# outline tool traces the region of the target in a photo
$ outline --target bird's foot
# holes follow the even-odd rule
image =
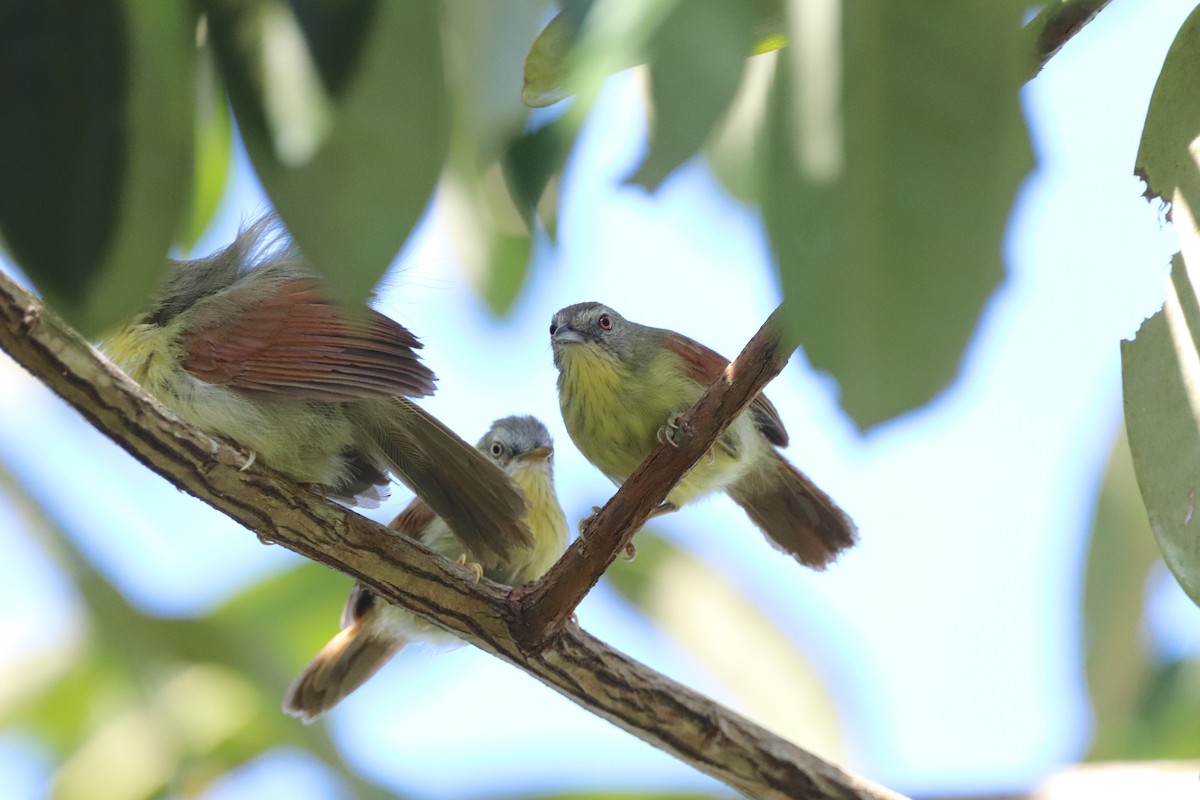
[[[651,511],[647,519],[652,519],[665,514],[675,512],[680,507],[669,501],[668,501],[662,503]]]
[[[256,462],[257,454],[255,450],[246,450],[245,461],[239,468],[239,472],[244,472],[247,470]]]
[[[620,558],[627,562],[633,561],[636,556],[637,552],[636,546],[630,541],[624,547],[618,554]]]
[[[601,510],[601,506],[592,506],[592,513],[580,521],[578,527],[579,533],[582,534],[595,518]]]
[[[680,433],[680,428],[679,423],[681,419],[681,414],[676,413],[669,416],[665,424],[658,429],[656,436],[660,443],[668,444],[675,448],[679,447],[678,437]]]
[[[463,566],[471,572],[473,576],[472,583],[478,583],[484,573],[483,567],[480,563],[474,562],[468,562],[466,553],[462,553],[458,558],[456,563]]]

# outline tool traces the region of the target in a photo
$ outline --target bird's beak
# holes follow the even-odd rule
[[[583,335],[579,332],[566,326],[560,326],[552,336],[552,342],[555,344],[578,343],[582,343],[586,341]]]
[[[531,450],[519,456],[520,460],[528,462],[544,461],[548,461],[553,454],[553,449],[549,447],[539,447]]]

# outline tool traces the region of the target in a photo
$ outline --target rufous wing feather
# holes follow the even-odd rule
[[[663,330],[663,345],[678,356],[684,365],[684,370],[687,377],[707,387],[722,376],[730,362],[715,351],[688,337],[670,330]],[[777,410],[764,394],[760,393],[751,403],[748,410],[753,414],[757,427],[772,444],[782,447],[788,445],[788,435]]]
[[[418,397],[433,393],[433,372],[421,363],[415,351],[422,346],[415,336],[400,324],[370,309],[360,317],[352,317],[332,303],[316,279],[295,278],[280,282],[264,297],[256,297],[253,304],[219,316],[198,314],[199,320],[180,336],[184,368],[202,380],[250,395],[314,401],[342,402],[369,397],[405,396]]]

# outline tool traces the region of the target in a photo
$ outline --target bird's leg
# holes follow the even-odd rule
[[[468,562],[467,554],[464,552],[458,557],[457,562],[460,566],[466,567],[473,575],[472,583],[478,583],[483,575],[484,570],[481,564],[477,562]]]
[[[658,442],[667,444],[677,448],[681,445],[678,439],[680,432],[680,422],[683,414],[676,413],[669,416],[665,424],[658,429],[656,436]],[[727,433],[716,443],[734,458],[738,458],[741,451],[736,439]],[[710,465],[715,462],[715,449],[711,446],[705,453],[706,462]]]
[[[665,443],[677,448],[680,446],[677,440],[680,429],[679,423],[681,419],[681,414],[676,413],[669,416],[665,424],[658,429],[656,436],[657,440],[661,443]]]

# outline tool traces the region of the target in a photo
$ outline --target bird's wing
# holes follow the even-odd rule
[[[341,402],[367,397],[403,396],[418,397],[433,393],[434,373],[419,361],[415,349],[422,347],[414,335],[398,323],[370,309],[360,317],[352,317],[333,304],[316,279],[296,278],[280,282],[263,300],[217,319],[210,315],[202,322],[185,329],[180,337],[184,368],[201,380],[247,394],[282,399]]]
[[[729,361],[716,352],[695,340],[673,331],[663,330],[663,341],[665,346],[678,355],[683,363],[687,377],[706,386],[716,381],[729,365]],[[764,394],[760,392],[750,404],[749,411],[753,414],[757,427],[772,444],[783,447],[788,444],[788,435],[777,410]]]
[[[434,520],[436,515],[430,506],[423,500],[415,496],[411,502],[389,523],[388,527],[402,534],[414,539],[420,540],[422,532]]]

